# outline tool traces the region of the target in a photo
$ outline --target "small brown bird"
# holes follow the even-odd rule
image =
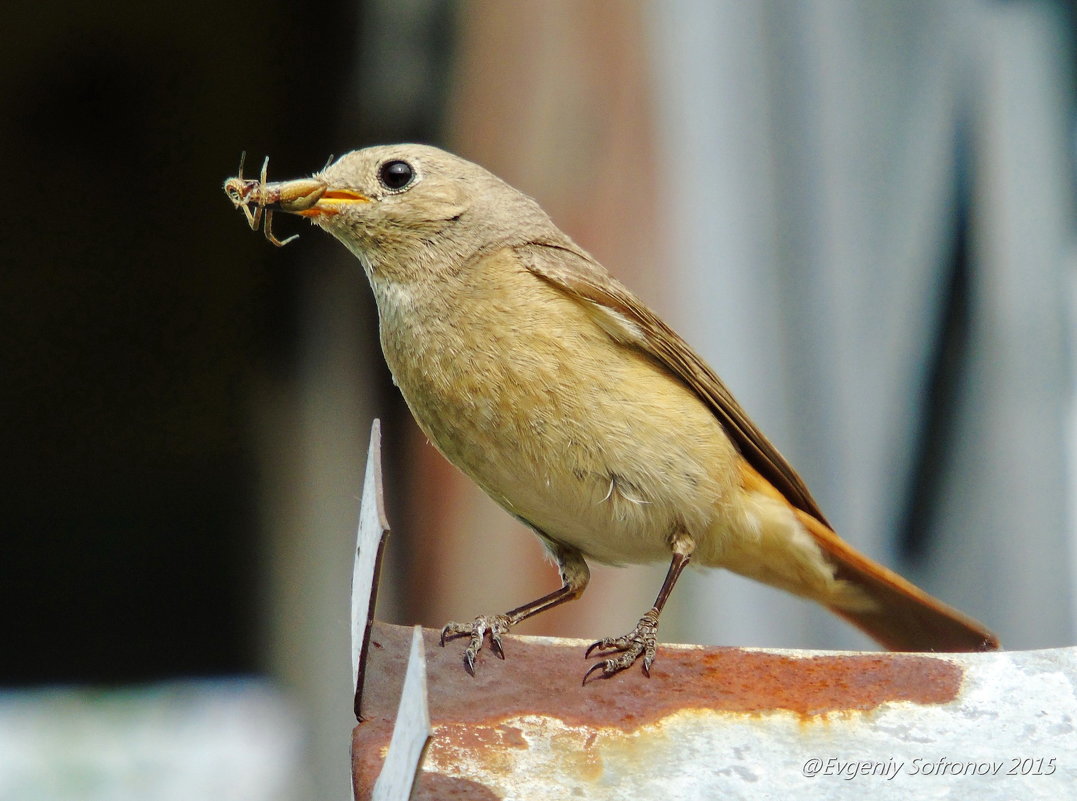
[[[501,636],[518,622],[581,595],[590,579],[586,558],[613,564],[671,561],[654,605],[627,635],[600,640],[588,649],[607,657],[586,671],[612,675],[642,657],[645,674],[654,660],[659,614],[687,563],[724,568],[825,605],[891,650],[972,651],[995,649],[999,643],[991,631],[853,549],[834,533],[801,478],[756,427],[710,367],[668,326],[555,225],[534,201],[473,163],[429,146],[403,144],[352,151],[309,179],[278,183],[234,177],[224,188],[255,229],[264,216],[268,238],[273,210],[303,215],[341,241],[359,259],[376,296],[384,357],[415,419],[434,445],[507,511],[533,529],[559,567],[561,589],[510,611],[446,625],[441,637],[469,636],[464,660],[470,673],[485,636],[503,659]]]

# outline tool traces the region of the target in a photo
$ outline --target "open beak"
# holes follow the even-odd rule
[[[343,210],[348,204],[363,203],[369,203],[370,199],[362,194],[348,190],[327,188],[315,202],[309,207],[295,210],[292,212],[306,217],[331,216]],[[291,211],[286,208],[282,205],[282,210]]]
[[[334,188],[317,179],[301,179],[262,186],[268,198],[272,200],[266,207],[310,218],[337,214],[348,204],[371,202],[369,198],[351,190]]]

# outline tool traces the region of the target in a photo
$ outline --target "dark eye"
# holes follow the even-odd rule
[[[391,190],[399,190],[405,188],[414,179],[414,171],[410,164],[401,160],[393,160],[383,163],[379,169],[379,178],[383,185]]]

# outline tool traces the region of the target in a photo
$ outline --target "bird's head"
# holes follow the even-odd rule
[[[370,147],[348,153],[308,179],[263,185],[267,209],[302,215],[337,238],[358,257],[373,280],[404,282],[462,268],[478,253],[505,246],[562,237],[537,204],[478,165],[431,146],[402,144]]]

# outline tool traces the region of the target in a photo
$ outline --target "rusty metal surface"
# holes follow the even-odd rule
[[[1077,662],[1074,649],[993,654],[945,655],[772,651],[663,645],[649,680],[636,670],[581,686],[586,642],[514,636],[505,640],[506,662],[482,652],[474,679],[462,669],[459,642],[440,648],[436,631],[424,631],[428,666],[430,713],[434,731],[413,797],[486,799],[605,798],[782,798],[795,791],[799,798],[873,798],[944,797],[962,790],[987,798],[1058,798],[1077,787],[1077,708],[1074,686]],[[372,631],[364,708],[367,719],[353,730],[353,752],[357,799],[368,798],[389,740],[407,658],[410,630],[376,622]]]

